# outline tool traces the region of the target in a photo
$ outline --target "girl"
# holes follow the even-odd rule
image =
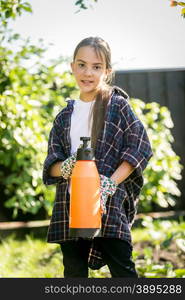
[[[130,231],[136,212],[136,205],[143,183],[143,177],[142,173],[152,155],[152,151],[147,134],[141,122],[131,109],[128,100],[128,95],[118,87],[109,86],[112,72],[110,47],[104,40],[98,37],[90,37],[81,41],[76,47],[71,67],[80,91],[80,100],[68,100],[67,106],[57,115],[50,133],[48,147],[48,154],[44,163],[43,182],[47,185],[56,184],[56,196],[51,221],[48,232],[48,242],[60,244],[63,255],[64,277],[88,277],[88,266],[92,269],[98,269],[104,265],[108,265],[112,277],[138,277],[132,259],[132,244]],[[96,237],[92,239],[74,238],[69,237],[69,223],[70,177],[76,158],[76,151],[80,144],[80,136],[91,136],[91,144],[95,151],[95,161],[100,175],[101,187],[102,222],[101,237]]]

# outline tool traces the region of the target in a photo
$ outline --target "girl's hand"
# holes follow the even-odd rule
[[[76,162],[76,158],[77,154],[76,152],[64,161],[62,163],[60,168],[62,177],[65,179],[67,179],[71,176],[72,172],[73,169]]]
[[[109,196],[113,196],[115,192],[116,192],[117,186],[116,182],[112,180],[113,179],[107,177],[103,175],[100,175],[100,199],[101,209],[102,213],[106,214],[106,203]]]

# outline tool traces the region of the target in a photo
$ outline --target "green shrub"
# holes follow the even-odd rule
[[[181,179],[181,174],[182,166],[179,161],[180,157],[176,155],[173,149],[173,145],[174,139],[171,132],[173,125],[170,112],[167,107],[163,106],[155,102],[149,103],[145,103],[139,99],[131,99],[131,105],[138,116],[143,123],[147,131],[152,147],[154,154],[144,172],[145,183],[140,197],[139,208],[140,211],[150,211],[157,206],[159,207],[166,208],[175,206],[178,198],[181,194],[176,181]]]
[[[64,98],[76,91],[74,80],[68,72],[64,71],[61,73],[56,72],[56,66],[63,68],[65,61],[51,64],[47,66],[40,63],[44,51],[44,47],[31,45],[28,41],[15,53],[6,47],[0,47],[0,65],[2,65],[0,72],[0,134],[1,138],[0,143],[0,180],[1,196],[6,207],[13,209],[13,216],[16,217],[19,211],[26,213],[36,214],[40,208],[44,208],[50,215],[53,198],[53,187],[47,189],[42,183],[42,172],[43,164],[46,154],[48,137],[54,117],[65,104]],[[34,68],[25,67],[25,61],[34,61]]]

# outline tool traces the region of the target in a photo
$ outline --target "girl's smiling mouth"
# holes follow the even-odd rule
[[[87,80],[81,80],[82,83],[86,85],[90,85],[89,84],[93,83],[93,81]]]

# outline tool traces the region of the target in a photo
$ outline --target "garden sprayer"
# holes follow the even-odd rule
[[[70,235],[71,237],[75,237],[92,238],[96,236],[101,236],[101,219],[100,196],[100,178],[94,159],[94,152],[92,148],[88,148],[89,137],[82,137],[79,139],[83,141],[82,147],[78,148],[77,153],[77,159],[74,167],[72,172],[71,181],[70,209],[70,219],[69,223]]]

